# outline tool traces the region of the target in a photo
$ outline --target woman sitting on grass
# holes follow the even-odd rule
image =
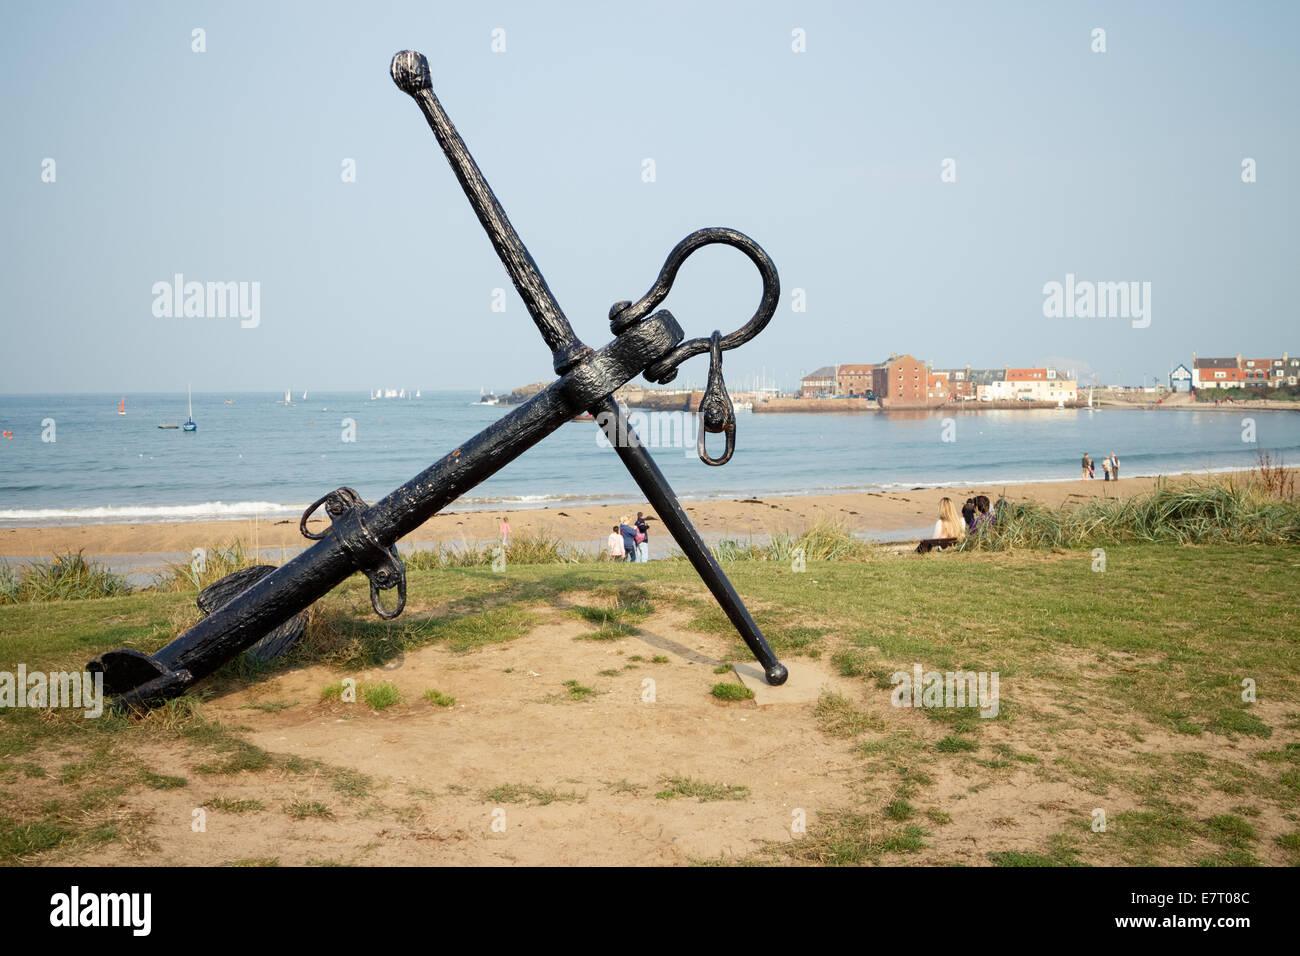
[[[991,528],[994,520],[992,512],[990,499],[984,495],[975,496],[974,501],[976,512],[970,528],[972,533]]]
[[[965,523],[954,507],[952,500],[948,497],[943,497],[939,503],[939,518],[934,526],[932,538],[936,539],[953,538],[959,541],[965,538],[966,534]],[[979,517],[977,513],[976,520],[978,524]]]

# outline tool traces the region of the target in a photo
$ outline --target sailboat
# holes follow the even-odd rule
[[[421,393],[419,389],[417,389],[415,393],[415,398],[418,398],[417,399],[421,397]]]
[[[308,394],[306,390],[302,393],[302,401],[306,401],[308,396]]]
[[[125,401],[124,397],[122,397],[117,414],[124,416],[126,414],[125,407]]]
[[[193,421],[192,408],[192,389],[187,384],[187,390],[189,406],[189,416],[186,423],[182,426],[185,432],[195,432],[197,428],[197,424]]]

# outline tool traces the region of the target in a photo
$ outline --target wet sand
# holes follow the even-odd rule
[[[1205,475],[1123,478],[1117,482],[1104,482],[1098,479],[972,487],[939,488],[684,502],[684,507],[697,527],[708,540],[722,536],[742,538],[784,531],[799,531],[821,518],[839,520],[858,533],[892,538],[930,526],[936,518],[939,499],[950,495],[958,506],[968,497],[986,493],[993,501],[1003,495],[1012,501],[1035,501],[1052,507],[1099,498],[1123,498],[1148,490],[1159,480],[1177,483],[1207,480]],[[129,555],[170,555],[240,542],[247,548],[299,548],[306,543],[299,533],[297,519],[253,520],[25,527],[0,529],[0,557],[21,558],[84,550],[88,556]],[[508,517],[513,536],[546,534],[587,546],[604,539],[621,516],[648,512],[652,553],[672,543],[645,504],[626,506],[611,505],[484,512],[447,512],[436,516],[403,540],[409,543],[479,543],[498,539],[500,518]],[[326,522],[316,519],[310,527],[318,531]]]

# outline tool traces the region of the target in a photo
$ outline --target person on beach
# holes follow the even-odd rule
[[[963,520],[967,530],[973,529],[975,520],[976,513],[975,498],[968,498],[963,506],[961,510]]]
[[[620,560],[624,559],[623,536],[618,525],[615,525],[607,539],[607,546],[609,555],[612,560]]]
[[[960,541],[966,537],[966,528],[952,501],[949,497],[943,497],[939,503],[939,519],[936,521],[931,538],[954,538]]]
[[[1091,480],[1095,480],[1095,463],[1089,455],[1087,467],[1087,477]]]
[[[1087,480],[1090,476],[1090,459],[1087,453],[1084,453],[1082,457],[1082,478]]]
[[[636,529],[630,525],[631,519],[625,515],[620,520],[620,525],[619,529],[622,535],[626,561],[633,562],[636,560]]]
[[[1103,463],[1104,481],[1109,482],[1111,479],[1111,460],[1109,455],[1103,459]]]
[[[509,545],[509,538],[511,530],[508,520],[502,517],[500,526],[501,544],[503,548],[507,548]]]
[[[1119,473],[1119,460],[1113,452],[1111,454],[1111,468],[1112,480],[1118,481]]]
[[[648,561],[648,525],[642,512],[638,512],[634,526],[637,532],[636,549],[637,561],[643,563]]]

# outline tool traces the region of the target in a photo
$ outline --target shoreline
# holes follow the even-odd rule
[[[859,536],[894,536],[931,525],[936,518],[939,500],[946,495],[958,504],[982,492],[995,501],[1004,494],[1009,501],[1033,501],[1052,507],[1104,498],[1126,498],[1149,490],[1159,482],[1180,484],[1204,481],[1209,475],[1245,474],[1251,469],[1233,469],[1220,472],[1193,472],[1162,476],[1132,476],[1113,482],[1075,478],[1016,483],[950,484],[942,486],[740,497],[682,501],[682,505],[706,541],[722,537],[745,538],[780,531],[799,531],[820,519],[841,520]],[[247,548],[299,550],[304,544],[296,516],[262,519],[144,522],[67,525],[36,525],[0,529],[0,559],[12,564],[81,549],[91,559],[130,555],[164,556],[241,543]],[[583,546],[602,541],[621,516],[644,511],[651,520],[651,553],[673,546],[670,538],[644,502],[637,504],[613,503],[441,512],[402,540],[423,545],[491,542],[499,539],[499,520],[507,517],[514,537],[544,534]],[[309,526],[321,531],[328,522],[316,517]]]

